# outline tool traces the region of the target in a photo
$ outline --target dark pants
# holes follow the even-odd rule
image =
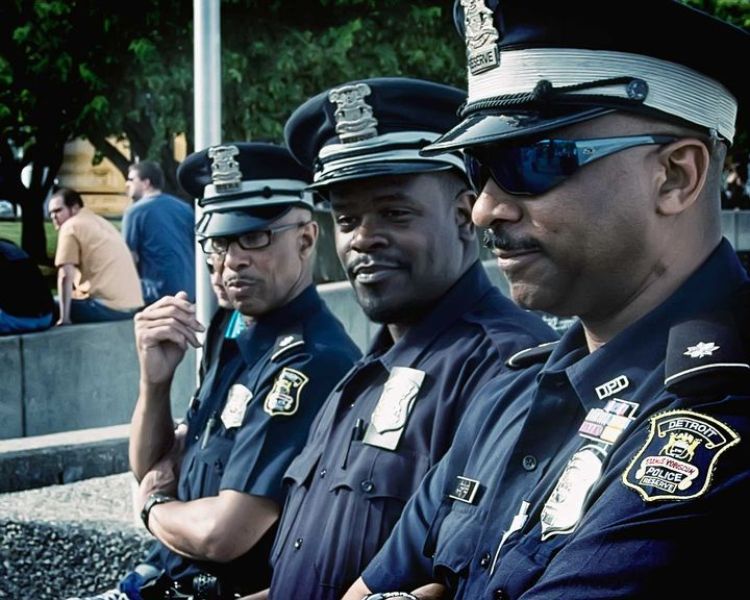
[[[92,298],[87,299],[71,299],[70,318],[73,323],[84,323],[114,321],[132,319],[136,309],[130,310],[117,310],[109,308],[101,302]]]

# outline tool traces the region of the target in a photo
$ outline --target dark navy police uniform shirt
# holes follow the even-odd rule
[[[750,497],[747,440],[750,430],[750,366],[748,362],[748,295],[744,292],[744,308],[737,307],[748,279],[729,243],[724,240],[710,258],[671,298],[593,353],[588,352],[581,325],[574,325],[552,351],[545,364],[527,367],[516,377],[501,377],[484,388],[461,423],[452,448],[430,474],[405,510],[390,539],[362,576],[372,590],[410,589],[433,579],[448,584],[457,599],[527,600],[690,597],[701,580],[715,598],[730,598],[743,578],[745,556],[730,549],[729,536],[745,539],[750,529],[744,516]]]
[[[272,555],[274,574],[270,596],[275,600],[340,598],[384,542],[408,500],[425,474],[448,449],[463,409],[475,390],[504,368],[504,359],[520,348],[556,338],[553,332],[537,317],[518,308],[491,285],[480,263],[476,263],[423,318],[394,345],[386,328],[381,329],[369,352],[335,389],[314,423],[308,443],[284,476],[290,488]]]
[[[209,367],[202,385],[187,414],[188,433],[178,487],[178,500],[187,501],[214,495],[227,489],[272,499],[281,506],[284,502],[283,474],[306,440],[310,425],[328,394],[361,354],[339,322],[324,305],[313,285],[291,302],[257,319],[234,340],[225,339],[220,355],[215,362],[224,366],[220,370]],[[248,592],[266,588],[270,581],[268,558],[275,530],[271,529],[247,554],[227,563],[192,562],[159,544],[159,562],[174,580],[187,581],[200,571],[219,576],[225,586]]]

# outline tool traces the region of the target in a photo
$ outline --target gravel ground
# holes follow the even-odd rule
[[[138,562],[151,540],[149,534],[133,520],[130,484],[133,475],[125,474],[91,479],[70,484],[0,495],[0,598],[16,600],[61,600],[71,596],[91,594],[113,587],[120,577]]]

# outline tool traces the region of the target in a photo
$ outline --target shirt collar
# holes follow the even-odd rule
[[[257,359],[258,353],[262,353],[269,347],[273,345],[280,334],[319,311],[322,306],[322,301],[314,285],[311,285],[289,302],[258,317],[236,338],[246,362],[250,363]]]
[[[493,287],[481,263],[476,261],[417,323],[411,326],[403,337],[395,344],[386,326],[382,326],[378,331],[365,358],[365,362],[379,358],[386,367],[412,365],[432,341],[478,303]]]
[[[731,245],[724,239],[699,269],[692,274],[667,300],[624,330],[590,355],[587,350],[582,324],[577,323],[566,332],[548,360],[542,376],[560,377],[563,370],[586,409],[601,405],[602,399],[619,394],[626,399],[648,380],[655,376],[662,385],[664,379],[663,364],[666,354],[670,327],[689,316],[726,307],[732,295],[748,278]],[[662,365],[655,374],[654,365]],[[627,386],[618,390],[627,379]]]

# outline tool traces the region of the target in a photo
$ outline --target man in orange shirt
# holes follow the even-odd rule
[[[139,279],[130,253],[116,228],[106,220],[85,207],[79,193],[64,188],[57,191],[49,201],[49,215],[59,233],[55,262],[58,272],[59,318],[56,325],[64,325],[76,322],[94,322],[129,319],[143,303]]]

